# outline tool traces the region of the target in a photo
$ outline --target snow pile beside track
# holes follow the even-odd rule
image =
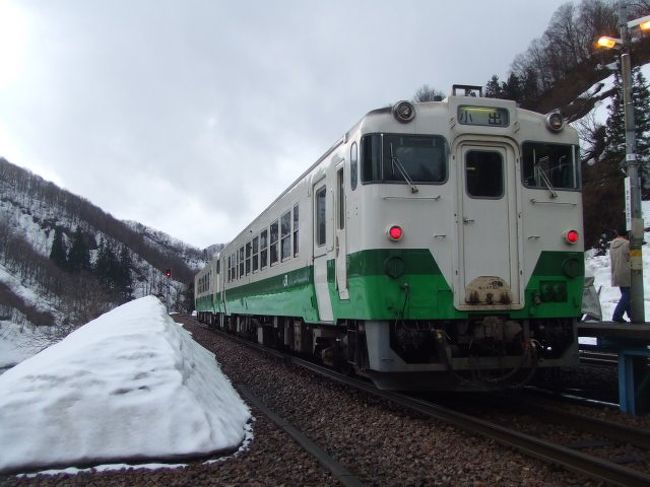
[[[168,316],[165,308],[155,297],[145,297],[126,304],[85,325],[60,342],[39,353],[0,376],[0,471],[16,471],[57,466],[78,466],[136,459],[147,460],[182,458],[191,455],[233,450],[243,441],[250,412],[219,368],[213,355],[195,342],[188,333]]]

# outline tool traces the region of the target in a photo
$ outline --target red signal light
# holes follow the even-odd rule
[[[397,225],[393,225],[389,228],[388,233],[389,240],[398,241],[403,237],[403,231],[401,227]]]
[[[575,244],[578,242],[579,238],[579,233],[575,230],[570,230],[565,233],[565,239],[567,243],[571,244]]]
[[[171,270],[169,269],[167,269],[164,274],[167,278],[171,278],[172,274]]]

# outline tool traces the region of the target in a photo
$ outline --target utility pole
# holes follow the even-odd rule
[[[626,208],[631,216],[628,221],[630,233],[630,256],[631,278],[630,298],[631,302],[631,322],[636,323],[645,323],[643,277],[642,248],[644,227],[641,205],[641,194],[639,170],[640,162],[636,153],[635,127],[634,110],[632,95],[632,85],[630,53],[630,39],[627,18],[627,6],[625,1],[619,1],[619,23],[622,48],[621,55],[621,69],[624,105],[626,146],[625,164],[627,177],[629,181],[629,200],[626,199]]]

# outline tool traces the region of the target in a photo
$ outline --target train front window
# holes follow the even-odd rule
[[[444,137],[429,135],[375,134],[365,136],[362,140],[362,182],[367,183],[398,183],[405,184],[416,183],[433,184],[446,182],[447,176],[448,147]]]
[[[539,189],[546,189],[552,192],[556,190],[574,190],[579,188],[579,166],[577,154],[577,147],[572,145],[555,144],[535,142],[525,142],[522,147],[522,173],[524,185],[530,188]]]

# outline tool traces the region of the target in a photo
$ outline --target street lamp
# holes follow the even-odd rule
[[[636,153],[635,126],[632,90],[629,29],[650,30],[650,16],[641,17],[628,22],[626,1],[619,1],[619,22],[620,38],[616,38],[605,36],[600,37],[596,43],[599,47],[621,49],[621,71],[624,106],[626,142],[625,166],[627,175],[626,190],[629,185],[629,199],[626,197],[626,217],[628,228],[630,232],[630,257],[631,279],[630,297],[631,303],[631,321],[635,323],[645,323],[644,303],[642,251],[643,233],[644,229],[641,205],[641,195],[639,171],[640,162]]]

